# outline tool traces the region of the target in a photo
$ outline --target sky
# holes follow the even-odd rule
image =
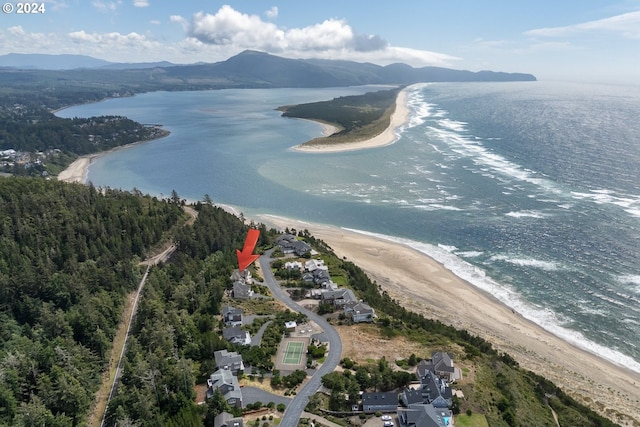
[[[385,65],[401,61],[416,67],[435,66],[476,71],[484,70],[533,73],[539,80],[554,80],[640,83],[640,0],[401,0],[391,1],[357,0],[240,0],[236,1],[186,0],[47,0],[36,4],[45,6],[36,13],[17,13],[18,2],[2,0],[4,13],[0,14],[0,54],[17,53],[81,54],[115,62],[135,62],[168,61],[179,64],[222,61],[246,49],[258,50],[285,57],[343,59]]]

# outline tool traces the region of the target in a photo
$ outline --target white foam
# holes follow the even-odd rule
[[[516,218],[521,218],[528,217],[535,218],[539,219],[544,218],[548,215],[538,211],[527,210],[523,210],[521,211],[512,211],[505,214],[507,216],[513,217]]]
[[[612,190],[602,189],[596,189],[589,192],[572,192],[571,195],[575,198],[581,200],[588,200],[600,205],[604,204],[616,206],[621,208],[626,212],[635,217],[640,217],[640,196],[636,195],[622,194],[618,194]]]
[[[640,275],[630,274],[626,274],[618,277],[618,281],[625,284],[630,284],[639,285],[640,287]]]
[[[488,293],[529,320],[537,324],[549,332],[573,345],[620,366],[633,370],[640,373],[640,362],[608,346],[604,346],[589,340],[581,333],[562,326],[567,322],[558,314],[547,308],[536,306],[526,301],[510,287],[495,281],[479,268],[469,263],[453,253],[431,244],[375,233],[360,230],[345,228],[346,230],[402,244],[421,252],[437,261],[454,274],[474,286]]]
[[[512,257],[504,255],[495,255],[490,258],[490,261],[501,261],[509,263],[515,265],[525,267],[529,267],[536,268],[548,271],[557,271],[562,269],[561,265],[557,263],[552,261],[548,261],[540,260],[532,258]]]
[[[478,257],[484,254],[484,252],[480,251],[458,251],[460,252],[455,252],[455,254],[464,258],[471,258]]]

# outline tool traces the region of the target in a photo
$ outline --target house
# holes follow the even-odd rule
[[[383,412],[395,412],[398,408],[398,393],[394,392],[366,392],[362,394],[362,404],[363,412],[368,413],[374,413],[378,411]]]
[[[237,376],[240,371],[244,371],[244,366],[242,356],[235,352],[229,352],[225,350],[214,351],[214,357],[217,369],[225,369],[231,371],[233,375]]]
[[[239,326],[243,324],[243,313],[242,309],[229,306],[222,307],[222,315],[224,324],[228,326]]]
[[[373,322],[375,315],[375,310],[365,303],[363,302],[352,301],[348,301],[344,306],[344,313],[346,316],[351,318],[354,323],[367,322]]]
[[[303,268],[302,263],[298,261],[293,261],[291,262],[285,262],[284,268],[287,269],[298,270],[302,270]]]
[[[458,378],[451,356],[445,352],[433,352],[431,360],[422,360],[418,363],[416,375],[417,375],[419,379],[425,376],[427,372],[433,372],[438,376],[447,380],[448,381],[452,381]]]
[[[447,384],[445,380],[438,377],[431,372],[428,372],[426,376],[421,379],[421,389],[424,400],[423,403],[427,403],[431,404],[436,408],[441,408],[445,409],[451,407],[452,403],[452,393],[451,389]]]
[[[251,272],[247,269],[240,271],[236,269],[236,271],[235,269],[230,277],[230,278],[232,282],[240,282],[244,284],[248,284],[249,285],[253,283]]]
[[[431,372],[427,372],[425,376],[421,378],[421,384],[419,388],[415,389],[404,389],[400,395],[400,398],[403,404],[408,407],[413,404],[419,403],[430,404],[436,408],[441,409],[446,409],[451,407],[452,403],[452,391],[444,379],[439,378]]]
[[[318,269],[324,270],[328,270],[328,267],[324,265],[324,260],[318,259],[310,259],[305,262],[305,270],[311,272],[312,272]]]
[[[421,388],[414,389],[406,388],[400,393],[400,399],[404,406],[408,407],[412,404],[419,403],[425,403],[423,397]]]
[[[243,427],[243,421],[242,417],[234,417],[231,413],[223,412],[219,414],[214,418],[214,427]]]
[[[223,338],[232,343],[243,345],[251,345],[251,337],[248,331],[244,331],[238,326],[233,326],[223,329],[222,334],[223,334]]]
[[[347,302],[352,301],[357,301],[355,295],[352,290],[343,288],[332,291],[326,291],[321,294],[321,301],[324,303],[331,303],[338,307],[344,306]]]
[[[223,369],[219,369],[213,373],[207,381],[207,399],[210,399],[214,394],[217,389],[229,405],[233,407],[242,408],[242,395],[238,380],[229,370]]]
[[[398,418],[398,423],[400,427],[448,427],[453,425],[453,419],[451,411],[447,409],[438,409],[429,404],[412,404],[406,409],[402,408],[397,410]]]
[[[250,286],[239,281],[233,283],[233,298],[240,299],[250,299],[254,293]]]
[[[276,244],[281,247],[282,252],[286,255],[290,254],[294,254],[298,256],[302,256],[311,251],[311,246],[304,242],[297,239],[295,235],[285,234],[276,239]]]

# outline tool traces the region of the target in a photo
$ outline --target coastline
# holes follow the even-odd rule
[[[617,365],[572,345],[518,314],[492,296],[458,277],[427,255],[402,244],[329,225],[316,224],[270,215],[258,215],[257,220],[280,229],[286,228],[307,229],[311,234],[327,243],[339,257],[345,257],[361,268],[386,291],[408,309],[478,335],[490,342],[499,351],[508,353],[517,360],[522,367],[548,378],[577,400],[609,418],[621,413],[640,420],[640,373]],[[625,426],[624,418],[615,420]]]
[[[398,92],[395,103],[395,110],[391,116],[389,126],[380,134],[363,141],[358,141],[335,144],[318,144],[308,145],[302,144],[292,147],[292,150],[307,153],[332,153],[359,150],[386,146],[392,144],[397,140],[396,129],[406,123],[409,115],[409,111],[406,104],[407,92],[413,85],[406,87]],[[337,132],[337,128],[328,124],[315,121],[323,126],[323,131],[322,136],[325,137]]]
[[[152,141],[158,140],[170,135],[170,131],[163,130],[163,134],[156,138],[138,141],[133,143],[113,148],[109,150],[97,153],[81,156],[75,160],[64,170],[58,174],[57,179],[64,182],[86,184],[88,181],[89,168],[91,164],[95,159],[110,153],[130,148],[137,145]]]

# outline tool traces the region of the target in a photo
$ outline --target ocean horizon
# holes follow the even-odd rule
[[[429,255],[461,278],[484,291],[543,328],[570,343],[621,366],[640,372],[640,226],[640,86],[530,82],[524,83],[430,83],[410,87],[407,99],[410,119],[396,131],[399,139],[390,146],[343,153],[299,153],[290,148],[320,135],[323,127],[313,122],[281,118],[277,106],[322,100],[377,90],[377,86],[319,89],[248,89],[190,92],[157,92],[72,107],[56,113],[62,117],[86,117],[109,114],[126,116],[141,123],[159,123],[172,133],[168,137],[99,156],[90,166],[88,179],[95,185],[139,191],[167,198],[173,190],[185,199],[202,200],[208,194],[215,202],[232,206],[246,215],[270,214],[332,225],[402,243]]]

